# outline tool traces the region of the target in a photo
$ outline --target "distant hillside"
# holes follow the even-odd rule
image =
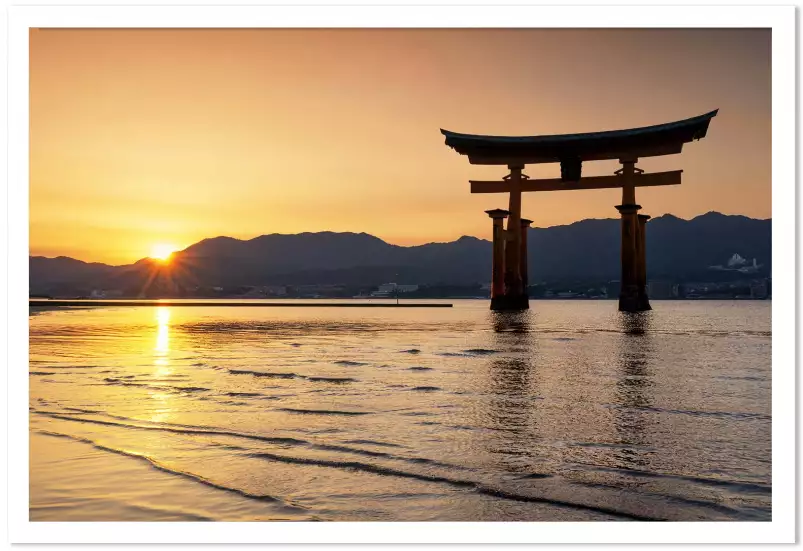
[[[756,258],[768,274],[771,268],[771,220],[760,220],[711,212],[688,221],[668,214],[650,220],[647,225],[647,260],[649,277],[656,279],[662,277],[684,279],[709,275],[709,266],[725,263],[735,252],[750,260]],[[545,228],[531,228],[528,239],[531,279],[555,279],[584,277],[604,279],[619,279],[620,261],[620,221],[613,219],[585,220],[568,225]]]
[[[490,279],[491,245],[489,241],[465,236],[453,242],[406,247],[389,244],[369,234],[321,232],[289,235],[269,234],[246,240],[223,237],[205,239],[175,254],[168,268],[149,258],[124,266],[87,263],[69,258],[30,257],[30,292],[34,294],[87,294],[93,289],[118,289],[135,296],[147,288],[153,293],[169,293],[198,286],[306,285],[314,284],[375,285],[390,281],[406,283],[463,285],[486,282]],[[759,275],[769,275],[771,268],[771,221],[724,215],[712,212],[687,221],[668,214],[654,219],[647,224],[647,263],[650,277],[680,279],[714,277],[708,266],[724,264],[734,253],[763,265]],[[528,237],[530,281],[570,279],[619,279],[620,222],[615,219],[581,220],[570,225],[531,229]]]

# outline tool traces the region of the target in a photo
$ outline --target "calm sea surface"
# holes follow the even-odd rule
[[[771,520],[771,303],[747,301],[654,302],[652,313],[619,315],[615,301],[533,301],[530,312],[502,315],[488,312],[488,301],[456,300],[450,309],[254,308],[198,307],[141,307],[30,311],[30,515],[32,520],[314,520],[361,521],[716,520]]]

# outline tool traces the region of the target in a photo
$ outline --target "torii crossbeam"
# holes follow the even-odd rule
[[[680,153],[684,144],[705,137],[711,119],[718,114],[716,110],[703,115],[677,122],[641,128],[580,134],[522,137],[507,137],[460,134],[441,129],[447,145],[469,158],[470,164],[507,165],[510,172],[502,181],[470,181],[472,193],[509,193],[509,209],[486,211],[494,221],[493,276],[490,307],[494,310],[528,309],[526,231],[530,221],[521,220],[521,192],[622,188],[622,204],[617,206],[622,221],[620,310],[633,312],[651,309],[646,292],[645,226],[649,216],[637,214],[642,207],[635,202],[635,187],[680,185],[682,170],[647,174],[634,166],[639,158]],[[582,161],[617,159],[623,167],[610,176],[582,177]],[[561,163],[561,178],[532,180],[522,173],[525,164]],[[509,216],[507,229],[503,229],[503,219]]]

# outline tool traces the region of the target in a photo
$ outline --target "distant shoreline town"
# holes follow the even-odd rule
[[[339,285],[267,286],[249,286],[234,288],[213,287],[193,289],[182,293],[155,296],[141,295],[128,295],[116,290],[94,290],[87,295],[65,295],[31,294],[29,298],[68,299],[132,299],[151,298],[174,299],[178,298],[237,299],[437,299],[489,299],[490,285],[423,285],[386,283],[370,288],[356,288]],[[771,278],[725,282],[674,282],[666,280],[650,281],[647,286],[650,299],[663,300],[727,299],[742,300],[771,300]],[[573,286],[569,282],[541,283],[528,287],[528,294],[532,300],[576,299],[581,300],[612,300],[619,297],[619,281],[611,281],[604,284],[588,288]]]

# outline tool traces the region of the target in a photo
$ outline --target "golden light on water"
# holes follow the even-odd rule
[[[168,356],[169,352],[169,333],[170,311],[169,307],[158,307],[156,310],[156,317],[157,327],[156,340],[154,348],[154,364],[156,367],[155,376],[162,377],[169,375],[172,371],[170,368]]]
[[[169,377],[173,372],[170,364],[169,355],[170,349],[169,334],[171,313],[169,307],[157,307],[155,313],[156,325],[156,341],[154,347],[154,377],[158,379]],[[150,397],[161,404],[153,413],[150,420],[153,422],[165,422],[170,416],[171,410],[169,403],[172,397],[168,392],[154,391],[149,391]]]
[[[166,356],[169,351],[169,332],[170,310],[168,307],[158,307],[156,311],[157,331],[156,342],[154,350],[156,356]]]

